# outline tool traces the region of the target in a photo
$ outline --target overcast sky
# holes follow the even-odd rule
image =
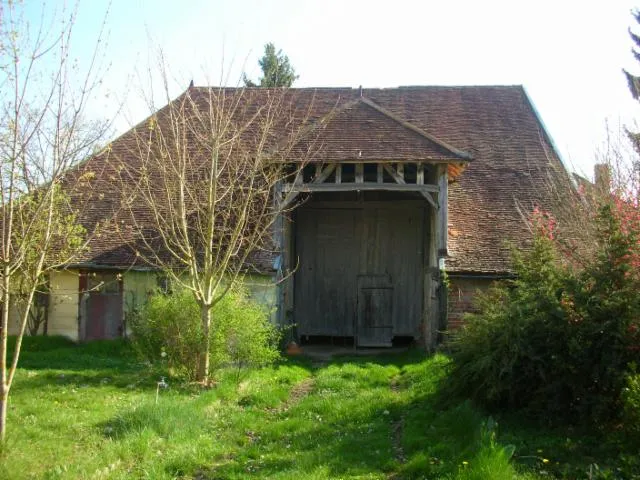
[[[112,64],[104,83],[105,109],[118,98],[125,101],[128,122],[136,122],[147,116],[132,85],[137,84],[157,47],[161,47],[177,81],[176,94],[185,89],[192,78],[197,86],[222,82],[232,85],[238,83],[243,68],[255,79],[260,73],[257,63],[266,42],[273,42],[287,54],[300,77],[295,86],[393,87],[403,85],[454,85],[523,84],[567,164],[590,175],[597,147],[605,140],[605,121],[615,129],[640,119],[640,111],[630,97],[621,68],[640,73],[640,66],[633,60],[627,29],[634,23],[630,13],[635,4],[627,0],[589,1],[522,1],[514,0],[430,1],[392,1],[217,0],[113,0],[107,21],[109,37],[106,58]],[[91,44],[107,4],[104,0],[82,1],[75,35],[81,46],[78,56]]]

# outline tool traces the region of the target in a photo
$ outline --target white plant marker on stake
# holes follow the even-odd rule
[[[165,389],[168,388],[168,383],[166,383],[165,378],[166,377],[161,377],[161,379],[158,383],[157,381],[157,386],[155,402],[156,406],[158,403],[160,387],[161,388]]]

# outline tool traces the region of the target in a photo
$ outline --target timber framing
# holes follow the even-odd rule
[[[369,191],[415,192],[421,194],[436,211],[441,210],[441,205],[446,203],[446,184],[440,180],[443,174],[441,166],[423,162],[392,163],[382,162],[367,162],[314,164],[297,173],[290,182],[286,182],[281,185],[280,191],[282,206],[286,207],[292,203],[300,193],[330,192]]]

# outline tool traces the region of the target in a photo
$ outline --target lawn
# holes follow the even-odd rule
[[[275,366],[256,370],[223,372],[216,387],[204,390],[168,378],[169,387],[156,394],[159,376],[137,360],[125,343],[115,341],[76,346],[62,339],[28,339],[10,403],[8,440],[0,465],[1,479],[46,478],[155,478],[236,479],[247,478],[308,479],[439,479],[633,478],[633,458],[624,460],[624,452],[616,442],[569,428],[552,430],[524,424],[520,418],[491,418],[466,402],[446,402],[438,392],[440,381],[446,374],[448,360],[444,355],[427,356],[417,351],[391,356],[346,358],[317,364],[305,358],[285,359]],[[626,470],[615,470],[622,457]]]

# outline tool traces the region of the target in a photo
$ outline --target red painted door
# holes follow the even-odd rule
[[[87,274],[87,291],[85,296],[84,321],[84,340],[112,339],[121,337],[123,333],[123,305],[122,282],[120,276],[115,273],[100,273],[92,272]]]

